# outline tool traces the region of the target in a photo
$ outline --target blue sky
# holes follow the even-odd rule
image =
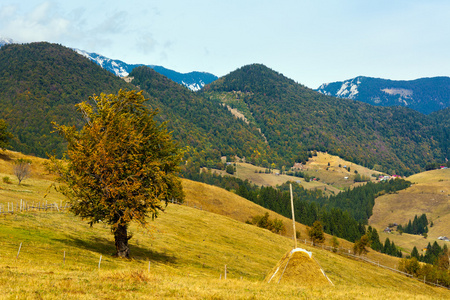
[[[64,1],[2,0],[0,6],[0,36],[19,42],[47,41],[98,53],[111,58],[127,62],[159,65],[181,72],[204,71],[223,76],[244,65],[255,63],[261,63],[310,88],[316,88],[323,83],[348,79],[361,75],[399,80],[408,80],[423,77],[450,76],[450,1],[444,0],[418,1],[414,0],[374,1],[346,0],[327,1],[299,0],[294,1],[238,0],[217,1],[213,0],[182,1],[176,0],[152,1],[135,0],[119,1],[114,0],[102,1]]]

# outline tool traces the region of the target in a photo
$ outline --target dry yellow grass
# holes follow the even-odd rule
[[[381,234],[380,236],[383,240],[387,237],[395,241],[396,245],[401,247],[410,252],[414,246],[422,248],[430,242],[438,241],[442,246],[443,242],[436,239],[443,235],[450,236],[450,169],[443,170],[435,170],[413,175],[406,179],[413,183],[412,186],[395,194],[385,195],[376,199],[373,214],[368,223],[381,232],[390,223],[396,223],[405,225],[409,220],[413,220],[415,215],[419,216],[425,213],[429,221],[433,221],[434,226],[429,228],[428,239],[419,236],[404,234],[400,236],[395,234]]]
[[[135,235],[131,241],[133,260],[114,259],[110,254],[114,248],[112,238],[107,227],[98,225],[91,228],[71,215],[62,213],[36,213],[18,214],[2,219],[2,229],[0,236],[2,251],[0,258],[0,298],[87,299],[109,299],[113,298],[136,299],[184,298],[197,299],[296,299],[300,298],[329,299],[447,299],[450,294],[447,290],[434,288],[417,281],[372,265],[357,261],[323,250],[302,245],[306,250],[311,251],[335,286],[310,284],[301,284],[301,278],[282,284],[266,284],[261,281],[292,245],[292,241],[259,228],[238,222],[222,216],[184,206],[170,205],[164,215],[153,223],[148,232],[132,226]],[[15,258],[20,240],[23,244],[19,259]],[[224,267],[225,263],[229,273],[224,281]],[[101,254],[102,260],[100,271],[97,265]],[[66,262],[63,264],[63,251],[66,251]],[[148,269],[148,259],[151,263],[150,273]]]
[[[417,281],[369,264],[353,260],[327,251],[301,244],[302,248],[311,251],[335,286],[298,286],[297,282],[277,285],[265,284],[261,281],[293,245],[293,240],[233,219],[240,212],[237,207],[227,217],[206,211],[206,203],[211,203],[211,207],[222,206],[224,215],[228,206],[241,205],[243,211],[257,212],[256,208],[245,208],[245,200],[224,190],[188,181],[183,181],[187,196],[186,200],[191,203],[197,202],[204,210],[178,205],[169,205],[164,213],[146,229],[130,226],[134,235],[130,242],[133,260],[118,259],[111,256],[114,251],[113,239],[108,227],[101,224],[90,227],[78,218],[68,213],[46,212],[29,212],[0,216],[0,299],[114,299],[118,298],[131,299],[177,299],[181,298],[200,299],[369,299],[448,299],[450,291],[434,288]],[[37,179],[28,183],[27,188],[36,192],[32,197],[40,197],[40,192],[45,190],[49,182]],[[21,191],[13,192],[17,185],[13,183],[9,193],[21,196]],[[225,264],[228,270],[227,280],[223,280]],[[22,246],[18,260],[16,256],[20,242]],[[64,250],[66,254],[66,263],[62,262]],[[100,271],[98,265],[100,254],[102,258]],[[147,268],[149,259],[151,263],[150,273]]]
[[[267,211],[272,219],[281,219],[286,228],[286,237],[293,237],[293,231],[292,220],[260,206],[232,193],[220,188],[201,183],[183,179],[182,183],[186,196],[187,205],[196,207],[207,211],[226,216],[239,221],[244,222],[251,219],[251,217],[258,215],[264,215]],[[391,256],[385,255],[375,251],[369,251],[367,257],[384,265],[393,268],[397,267],[399,259]],[[300,240],[308,237],[307,232],[308,226],[296,222],[296,228],[301,234]],[[353,249],[353,243],[343,239],[338,239],[341,248],[348,249]],[[325,241],[324,245],[331,245],[332,236],[325,234]]]
[[[331,155],[327,153],[317,152],[317,156],[313,156],[304,166],[302,171],[306,173],[311,177],[316,177],[320,179],[319,181],[306,182],[303,178],[285,175],[277,175],[274,173],[281,173],[280,170],[273,170],[273,174],[264,174],[265,168],[260,167],[245,163],[240,162],[236,163],[236,174],[232,176],[238,177],[244,180],[248,180],[253,183],[260,186],[275,186],[280,185],[288,181],[295,181],[307,189],[319,189],[323,191],[327,194],[334,193],[338,193],[343,189],[358,186],[365,183],[354,183],[355,170],[360,174],[374,180],[377,178],[370,176],[373,174],[382,174],[380,173],[344,160],[336,156]],[[226,176],[231,176],[224,171],[214,170],[217,173]],[[344,166],[350,167],[350,171],[347,170]]]
[[[314,258],[304,251],[296,251],[290,250],[284,255],[272,270],[272,271],[268,273],[264,281],[268,283],[294,283],[299,286],[314,287],[331,285],[331,284],[322,272],[321,267],[314,260]]]

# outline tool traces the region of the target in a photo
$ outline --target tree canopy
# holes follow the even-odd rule
[[[67,157],[62,161],[58,161],[53,156],[51,169],[57,173],[61,186],[57,188],[68,197],[73,212],[86,220],[92,225],[100,221],[109,224],[115,237],[115,242],[118,256],[129,257],[128,240],[132,237],[127,234],[128,225],[133,219],[145,227],[148,217],[156,218],[159,211],[164,210],[164,203],[174,198],[181,202],[184,197],[180,181],[177,175],[182,153],[162,124],[158,126],[153,117],[158,113],[144,105],[146,100],[140,92],[120,90],[117,94],[94,96],[90,98],[94,105],[84,102],[76,105],[87,123],[80,129],[54,123],[56,129],[68,142]]]
[[[308,231],[308,235],[312,241],[314,245],[317,244],[323,243],[325,240],[325,238],[322,225],[320,222],[321,221],[315,221],[312,227]]]
[[[10,140],[13,136],[7,129],[7,123],[2,119],[0,119],[0,150],[5,149],[9,144],[9,138]]]

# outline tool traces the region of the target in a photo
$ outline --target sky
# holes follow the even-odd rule
[[[16,0],[2,0],[0,6],[0,37],[10,38],[19,43],[45,41],[97,53],[113,59],[118,59],[128,63],[159,65],[179,72],[202,71],[221,77],[247,64],[260,63],[310,88],[318,88],[321,84],[364,76],[398,80],[409,80],[425,77],[450,76],[450,0],[382,0],[372,1],[350,0],[225,0],[129,0],[125,1],[67,0],[62,1]]]

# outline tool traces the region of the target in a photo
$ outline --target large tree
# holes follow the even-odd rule
[[[58,175],[61,185],[57,188],[68,197],[73,212],[89,222],[90,226],[100,221],[109,224],[114,235],[118,257],[130,257],[128,241],[131,237],[127,230],[132,219],[145,227],[149,217],[157,217],[159,211],[163,210],[168,201],[172,199],[182,201],[184,197],[180,180],[177,175],[182,154],[163,125],[158,125],[154,119],[157,112],[149,109],[145,104],[146,100],[140,92],[120,90],[117,94],[94,96],[89,99],[94,103],[83,102],[77,105],[86,122],[83,128],[79,131],[74,127],[54,124],[57,131],[67,140],[68,146],[66,158],[61,161],[53,157],[51,167]]]

